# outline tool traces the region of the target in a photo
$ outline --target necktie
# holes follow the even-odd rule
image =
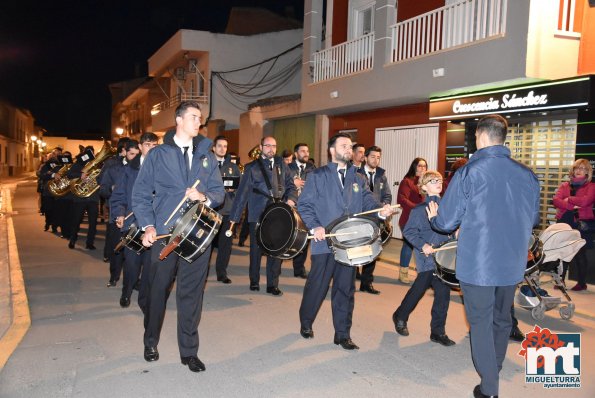
[[[273,159],[270,159],[269,162],[269,170],[273,170]]]
[[[300,165],[299,168],[300,172],[299,170],[299,176],[301,179],[301,175],[302,176],[304,171],[305,165]]]
[[[342,186],[344,187],[345,181],[345,172],[346,170],[344,169],[340,169],[339,172],[341,179]]]
[[[222,167],[223,163],[224,162],[220,160],[218,161],[219,165],[219,167],[218,165],[219,169]]]
[[[373,192],[374,190],[374,178],[375,172],[370,172],[369,183],[370,190]]]
[[[184,159],[186,166],[186,168],[187,174],[190,170],[190,165],[188,152],[189,146],[185,146],[183,147],[184,153]]]

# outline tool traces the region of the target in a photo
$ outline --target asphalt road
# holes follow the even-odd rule
[[[13,201],[15,230],[31,313],[31,328],[0,373],[0,397],[363,397],[470,397],[479,379],[472,364],[466,323],[459,293],[452,291],[446,331],[458,345],[443,347],[428,340],[432,293],[428,292],[409,320],[410,337],[399,337],[394,330],[391,315],[408,289],[396,281],[394,266],[386,264],[377,265],[375,287],[383,292],[378,296],[357,292],[352,337],[361,349],[353,353],[334,346],[329,294],[314,325],[315,339],[305,340],[300,337],[298,313],[304,281],[293,277],[290,262],[285,262],[279,287],[286,293],[281,298],[248,290],[248,249],[234,246],[229,272],[232,285],[217,283],[212,270],[207,284],[201,324],[199,356],[206,364],[206,372],[195,374],[180,363],[176,339],[175,295],[171,294],[159,346],[160,360],[154,363],[145,362],[142,355],[142,316],[135,303],[125,310],[119,307],[120,287],[107,288],[108,264],[101,262],[104,225],[100,229],[94,252],[84,250],[80,242],[75,250],[68,250],[66,241],[43,230],[43,220],[38,212],[34,183],[20,184]],[[556,311],[551,311],[539,325],[560,333],[581,333],[581,389],[544,389],[542,385],[525,383],[525,359],[518,355],[520,344],[511,342],[501,375],[500,397],[595,397],[595,319],[578,315],[569,321],[561,320]],[[521,329],[527,333],[535,323],[527,310],[517,309]],[[592,306],[594,294],[590,292],[576,298],[577,306]]]

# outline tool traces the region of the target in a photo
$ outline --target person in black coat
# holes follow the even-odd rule
[[[310,173],[317,168],[309,161],[309,149],[307,144],[303,143],[297,143],[294,147],[293,161],[288,166],[293,173],[294,183],[297,189],[298,197],[306,182],[309,173]],[[307,242],[306,246],[298,255],[293,258],[293,262],[294,276],[305,279],[307,278],[307,273],[305,267],[305,262],[308,254],[309,242]]]
[[[246,167],[231,210],[230,219],[234,224],[239,222],[243,208],[247,205],[250,234],[250,290],[259,292],[260,268],[262,252],[256,241],[256,226],[267,205],[273,201],[278,201],[285,199],[290,206],[295,206],[297,199],[297,193],[291,172],[281,157],[276,156],[276,141],[274,137],[263,137],[260,144],[261,154],[260,158],[249,163]],[[267,292],[275,296],[279,296],[283,294],[278,286],[282,260],[268,256],[267,261]]]

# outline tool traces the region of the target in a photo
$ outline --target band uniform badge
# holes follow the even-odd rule
[[[383,189],[383,185],[385,184],[381,183],[379,185],[379,190],[382,190]]]
[[[205,157],[203,160],[202,164],[204,168],[208,168],[208,159]]]
[[[353,186],[353,191],[356,193],[360,192],[359,191],[359,185],[356,183],[354,183]]]

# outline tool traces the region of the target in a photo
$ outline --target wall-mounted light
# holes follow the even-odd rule
[[[339,92],[337,91],[333,91],[331,92],[330,93],[330,98],[334,99],[339,97]]]
[[[37,140],[37,137],[34,135],[31,136],[31,141],[34,142],[38,141]]]
[[[124,130],[123,128],[119,127],[115,129],[116,134],[121,135],[123,134]]]

